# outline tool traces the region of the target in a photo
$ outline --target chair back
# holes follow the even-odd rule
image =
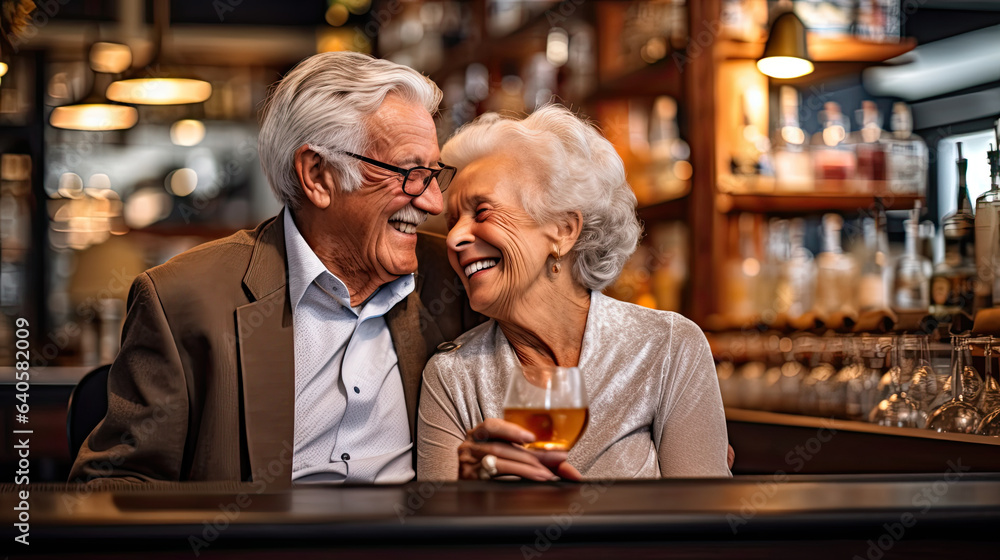
[[[67,408],[67,434],[71,463],[75,461],[81,447],[86,438],[105,417],[108,407],[108,398],[107,394],[108,376],[111,366],[103,365],[87,373],[78,383],[71,393]]]

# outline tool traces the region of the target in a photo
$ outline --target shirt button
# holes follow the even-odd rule
[[[359,387],[355,386],[354,388],[354,392],[359,395],[360,391]]]
[[[348,453],[344,453],[341,455],[341,459],[344,461],[348,461],[350,460],[350,456]]]

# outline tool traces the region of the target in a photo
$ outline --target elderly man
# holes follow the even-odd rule
[[[413,433],[420,378],[425,363],[440,342],[450,340],[477,322],[447,261],[443,239],[415,231],[428,215],[442,212],[442,196],[455,170],[441,163],[433,117],[442,96],[439,89],[419,73],[396,64],[353,53],[323,53],[304,60],[273,89],[266,105],[259,141],[260,161],[273,191],[286,208],[256,228],[199,246],[139,276],[131,288],[121,351],[110,369],[107,416],[85,441],[70,475],[72,481],[108,477],[139,481],[242,480],[278,488],[294,481],[402,482],[413,478]]]

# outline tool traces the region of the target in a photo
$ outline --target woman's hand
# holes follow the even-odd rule
[[[488,418],[467,433],[466,439],[459,447],[459,479],[491,478],[502,475],[515,475],[528,480],[543,481],[557,480],[561,478],[571,480],[582,480],[582,475],[566,461],[569,452],[556,451],[528,450],[520,445],[535,441],[534,434],[515,424],[496,418]]]

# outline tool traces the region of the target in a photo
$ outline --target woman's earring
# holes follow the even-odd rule
[[[553,275],[559,274],[561,271],[561,256],[555,248],[550,256],[554,259],[551,269]]]

